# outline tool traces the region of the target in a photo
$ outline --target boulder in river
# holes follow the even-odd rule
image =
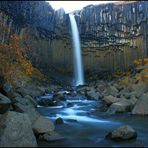
[[[59,117],[55,120],[55,124],[63,124],[64,122],[62,118],[60,117]]]
[[[125,100],[120,100],[122,101],[114,103],[108,108],[107,113],[112,114],[117,113],[121,113],[130,111],[131,107],[131,103],[129,101]]]
[[[44,106],[56,106],[57,105],[57,101],[56,101],[52,98],[47,99],[49,98],[45,98],[38,101],[38,103],[39,105]]]
[[[59,100],[66,101],[65,95],[70,93],[66,91],[60,91],[54,94],[54,98],[55,100]]]
[[[134,107],[132,111],[132,114],[139,115],[148,115],[148,93],[144,93],[146,94],[142,94],[144,95],[137,101],[135,106]]]
[[[123,125],[125,126],[122,126],[118,128],[113,131],[108,133],[106,136],[107,139],[115,140],[116,141],[133,139],[137,137],[137,133],[136,132],[132,127],[128,125]]]
[[[39,116],[37,120],[33,123],[32,127],[35,133],[37,134],[41,134],[54,131],[55,127],[53,123],[48,119],[42,116]]]
[[[31,127],[31,123],[27,115],[28,114],[13,112],[15,111],[8,111],[8,112],[4,114],[1,116],[0,125],[0,147],[37,147],[37,144],[36,139],[34,135]]]

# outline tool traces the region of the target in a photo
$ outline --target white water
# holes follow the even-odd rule
[[[73,56],[74,72],[74,85],[76,86],[80,85],[84,85],[84,76],[83,69],[82,58],[81,54],[80,43],[79,34],[76,22],[74,15],[70,14],[69,15],[71,26],[72,31],[73,47]]]
[[[64,122],[68,124],[70,123],[66,121],[70,119],[75,120],[80,123],[80,122],[83,123],[81,122],[90,123],[109,123],[111,122],[107,120],[97,119],[99,118],[89,117],[87,114],[89,109],[90,112],[91,107],[93,110],[92,105],[92,103],[95,103],[95,101],[88,100],[84,100],[78,99],[76,100],[67,100],[67,102],[71,102],[75,103],[73,107],[65,108],[59,107],[61,106],[53,107],[49,107],[52,108],[57,109],[61,109],[61,108],[63,109],[61,110],[57,111],[55,116],[50,117],[46,116],[46,117],[50,119],[55,120],[59,117],[61,117],[64,121]],[[87,110],[85,109],[84,111],[84,108],[88,108]],[[78,104],[81,103],[83,104]]]

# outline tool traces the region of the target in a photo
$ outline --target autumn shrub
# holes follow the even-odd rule
[[[43,76],[40,71],[33,67],[31,62],[28,58],[26,53],[27,53],[28,48],[23,44],[21,39],[19,35],[15,34],[12,34],[4,40],[1,40],[0,45],[0,76],[1,76],[6,80],[12,83],[13,84],[15,84],[15,82],[14,78],[20,78],[24,76],[29,76],[30,78],[33,74],[37,74],[37,77],[42,78]],[[4,35],[6,35],[9,30],[8,31],[8,26],[1,23],[0,24],[0,33],[1,37],[7,37]]]
[[[126,76],[130,76],[131,72],[129,71],[124,71],[126,72],[119,70],[118,70],[112,75],[117,78],[120,77]]]
[[[134,60],[134,62],[132,62],[136,65],[135,66],[145,65],[144,64],[148,63],[148,58],[145,58],[141,59]]]

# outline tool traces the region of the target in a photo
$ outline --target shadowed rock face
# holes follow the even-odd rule
[[[9,111],[1,116],[0,124],[1,128],[0,133],[0,146],[3,147],[37,147],[37,143],[31,127],[31,124],[27,115],[28,114],[23,114],[11,111]]]
[[[118,69],[124,70],[132,66],[132,61],[146,55],[147,37],[148,33],[146,29],[148,25],[148,3],[143,1],[138,2],[124,3],[109,4],[99,5],[90,5],[86,7],[79,11],[74,12],[78,27],[80,36],[84,67],[85,71],[114,71]],[[19,2],[13,1],[2,1],[0,4],[0,12],[1,21],[6,23],[10,27],[10,32],[5,36],[0,38],[1,41],[6,40],[8,36],[14,33],[20,34],[25,44],[32,50],[28,54],[34,65],[39,68],[45,73],[49,73],[49,66],[55,67],[56,71],[67,73],[65,72],[72,73],[72,52],[71,35],[70,24],[68,14],[65,14],[64,10],[60,8],[57,12],[51,7],[49,3],[40,1],[23,1]]]
[[[10,99],[5,96],[4,95],[0,93],[0,114],[3,113],[5,113],[8,109],[9,108],[11,103]]]
[[[44,2],[30,1],[31,2],[24,1],[18,2],[20,1],[3,1],[0,3],[1,5],[1,10],[5,12],[9,15],[18,23],[23,25],[28,24],[35,25],[33,26],[45,28],[48,30],[52,30],[52,29],[51,25],[49,28],[49,25],[54,23],[52,18],[53,16],[54,11],[51,7],[51,6]]]

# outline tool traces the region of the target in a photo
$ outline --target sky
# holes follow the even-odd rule
[[[71,12],[75,10],[79,10],[88,5],[92,4],[96,5],[94,4],[100,4],[105,3],[116,2],[114,1],[48,1],[51,5],[53,9],[58,10],[60,8],[64,8],[65,12],[67,13]]]

